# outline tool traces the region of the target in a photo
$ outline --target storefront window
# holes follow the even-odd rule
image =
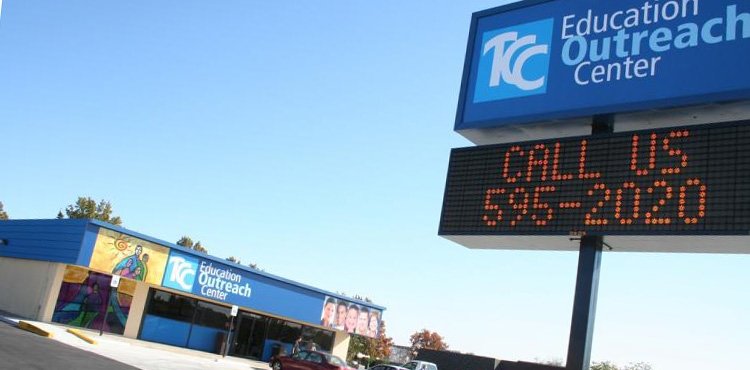
[[[229,307],[174,294],[166,291],[152,290],[142,324],[140,338],[147,340],[217,353],[225,343],[231,318]],[[249,357],[266,361],[272,356],[282,353],[291,354],[295,342],[301,337],[300,349],[309,349],[314,345],[315,349],[327,352],[332,350],[334,339],[334,332],[249,312],[241,312],[236,319],[230,349],[230,353],[236,356]]]
[[[195,317],[194,324],[213,328],[228,329],[229,324],[231,317],[231,310],[229,307],[221,306],[202,301],[198,301]]]
[[[163,291],[153,291],[153,295],[148,306],[148,314],[154,315],[178,321],[187,322],[192,322],[194,314],[194,299],[189,298]]]
[[[302,330],[302,325],[300,324],[294,323],[279,319],[271,319],[270,321],[267,339],[278,341],[284,343],[292,344],[300,337]]]
[[[334,339],[334,332],[317,328],[305,326],[302,333],[303,339],[310,341],[315,343],[317,349],[323,351],[329,352],[332,350]]]
[[[159,290],[152,290],[147,309],[141,328],[140,338],[146,340],[217,353],[225,343],[230,321],[230,308]]]

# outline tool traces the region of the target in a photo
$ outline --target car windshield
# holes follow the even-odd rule
[[[326,359],[328,363],[336,366],[345,367],[347,366],[345,362],[338,357],[333,355],[326,355]]]

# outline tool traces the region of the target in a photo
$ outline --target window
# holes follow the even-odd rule
[[[228,329],[231,316],[231,309],[227,307],[221,306],[206,302],[198,301],[196,310],[196,314],[194,324],[207,327],[222,329]]]
[[[315,363],[321,363],[323,362],[323,358],[319,353],[313,352],[309,352],[308,356],[306,358],[307,361]]]
[[[279,319],[271,319],[269,322],[269,326],[267,339],[276,340],[285,343],[293,343],[301,336],[302,330],[302,325]]]
[[[302,331],[302,335],[305,340],[315,343],[318,350],[325,351],[331,351],[333,346],[334,338],[334,332],[317,328],[305,326]]]
[[[148,306],[148,314],[162,317],[179,321],[192,322],[195,308],[193,299],[176,295],[165,291],[151,290],[153,291],[153,295]]]
[[[341,367],[348,367],[344,361],[338,357],[337,356],[329,355],[330,356],[326,356],[326,358],[329,364],[330,364]]]

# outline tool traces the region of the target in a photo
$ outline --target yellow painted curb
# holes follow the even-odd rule
[[[67,329],[67,333],[68,332],[77,337],[91,344],[95,345],[97,344],[96,340],[95,340],[79,331],[80,330],[72,329]]]
[[[19,321],[18,324],[18,328],[25,330],[44,337],[51,338],[53,337],[53,333],[45,330],[28,322],[24,321]]]

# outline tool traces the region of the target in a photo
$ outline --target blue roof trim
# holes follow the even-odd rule
[[[99,230],[99,226],[95,225],[91,223],[87,223],[86,225],[84,234],[77,262],[77,264],[84,266],[89,266],[95,245]]]
[[[215,262],[225,264],[252,274],[254,274],[319,293],[336,298],[341,299],[379,310],[386,311],[385,307],[327,291],[304,284],[272,274],[260,271],[213,256],[195,251],[169,242],[101,221],[92,219],[90,220],[84,220],[91,224],[135,237],[147,241],[157,244],[205,259],[211,260]],[[60,220],[51,220],[55,222]],[[89,259],[91,253],[89,250]],[[91,248],[93,249],[93,243]]]
[[[0,256],[7,257],[73,264],[78,259],[85,230],[88,221],[75,219],[55,220],[43,219],[45,220],[6,220],[0,221],[0,238],[8,239],[8,243],[0,248]]]

